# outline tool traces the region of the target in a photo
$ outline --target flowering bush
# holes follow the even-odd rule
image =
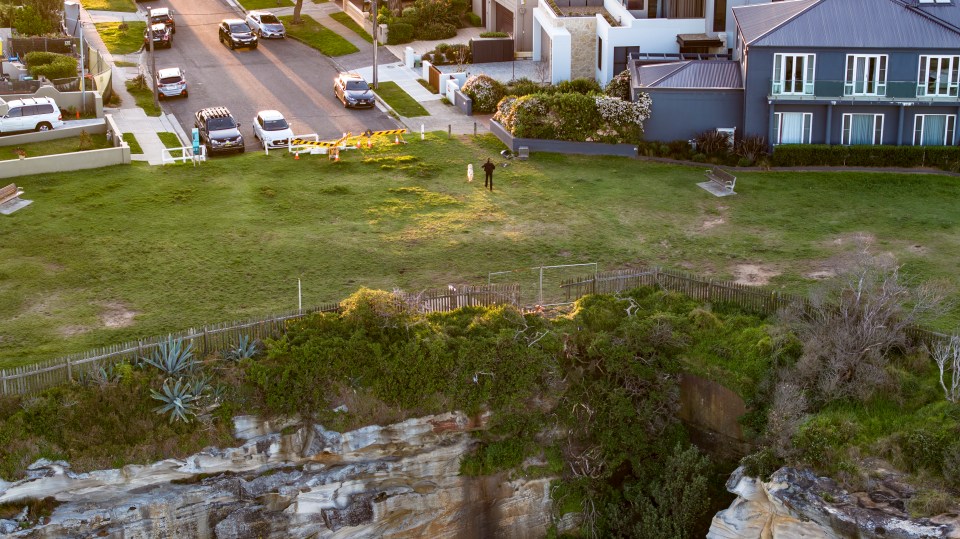
[[[473,111],[480,113],[488,113],[494,111],[505,93],[505,88],[503,84],[496,80],[486,75],[477,75],[469,78],[464,85],[462,90],[473,102]]]
[[[516,137],[577,141],[588,141],[614,143],[637,142],[642,134],[642,123],[649,117],[651,101],[648,95],[642,94],[636,103],[600,95],[586,95],[579,93],[565,93],[547,94],[539,93],[516,98],[510,95],[499,102],[494,119]]]
[[[604,91],[606,95],[628,101],[630,100],[631,80],[630,74],[628,70],[624,70],[618,74],[609,82]]]

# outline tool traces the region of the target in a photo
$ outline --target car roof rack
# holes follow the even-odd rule
[[[196,114],[203,116],[207,118],[220,117],[232,117],[232,115],[226,107],[210,107],[208,108],[202,109]]]

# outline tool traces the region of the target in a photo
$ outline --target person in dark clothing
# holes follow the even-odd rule
[[[485,172],[485,187],[489,187],[490,191],[493,191],[493,173],[497,166],[488,158],[487,162],[482,165],[482,167]]]

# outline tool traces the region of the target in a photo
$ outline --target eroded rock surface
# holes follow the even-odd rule
[[[314,425],[283,436],[276,431],[286,426],[264,422],[248,416],[236,418],[236,436],[247,441],[240,447],[223,450],[211,448],[183,460],[169,459],[149,465],[74,474],[65,462],[37,461],[24,480],[0,485],[0,503],[52,496],[62,503],[42,525],[12,533],[11,537],[112,537],[121,538],[188,537],[192,538],[301,537],[335,538],[392,537],[470,538],[489,537],[542,538],[551,524],[550,479],[507,481],[498,477],[460,477],[459,461],[476,443],[468,432],[479,426],[462,414],[454,413],[415,419],[386,427],[372,426],[341,434]]]
[[[934,519],[909,519],[899,497],[880,494],[891,490],[886,484],[869,493],[848,493],[830,479],[818,477],[808,470],[782,468],[772,475],[768,483],[744,476],[742,468],[738,468],[727,481],[727,489],[738,496],[728,509],[717,513],[712,522],[707,539],[831,539],[855,538],[868,539],[901,539],[960,538],[960,518],[957,514],[943,515]]]

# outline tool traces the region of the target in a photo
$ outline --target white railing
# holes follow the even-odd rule
[[[195,165],[206,160],[206,147],[201,144],[199,154],[194,155],[192,146],[186,146],[178,148],[163,148],[161,156],[162,164],[166,165],[171,163],[192,161]]]
[[[311,140],[314,142],[319,142],[319,136],[315,132],[303,135],[295,135],[289,139],[286,148],[289,153],[314,153],[323,154],[327,153],[327,148],[307,145],[300,145],[291,143],[294,140]],[[265,153],[269,154],[269,151],[265,146]]]

